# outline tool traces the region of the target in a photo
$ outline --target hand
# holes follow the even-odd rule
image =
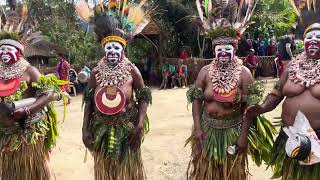
[[[22,108],[15,110],[12,114],[13,119],[14,121],[18,121],[22,119],[26,119],[27,118],[27,114],[25,110]]]
[[[82,132],[82,139],[85,146],[87,148],[91,151],[92,149],[93,151],[93,136],[91,132],[87,129],[83,129]]]
[[[263,111],[262,107],[259,105],[252,105],[248,107],[247,107],[245,111],[244,110],[243,119],[248,118],[253,118],[261,114]]]
[[[129,137],[129,142],[128,142],[130,147],[134,150],[138,149],[141,145],[141,143],[143,135],[144,132],[142,131],[144,130],[143,125],[139,125],[135,127],[132,131]]]
[[[244,135],[240,135],[236,142],[237,147],[236,150],[238,154],[240,154],[246,152],[248,143],[248,137]]]
[[[199,151],[203,151],[202,150],[204,146],[204,141],[206,137],[205,136],[204,132],[200,129],[195,129],[194,134],[198,148]]]

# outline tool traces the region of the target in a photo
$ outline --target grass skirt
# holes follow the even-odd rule
[[[1,156],[1,179],[4,180],[50,180],[50,173],[46,158],[47,157],[45,151],[43,137],[34,144],[27,145],[26,143],[21,144],[21,146],[16,150],[12,152],[3,152]]]
[[[146,179],[145,173],[144,171],[140,148],[133,150],[129,147],[128,141],[137,119],[138,115],[138,111],[136,107],[129,109],[126,113],[122,113],[115,115],[111,116],[103,115],[98,112],[94,113],[92,121],[91,130],[94,136],[94,150],[92,153],[94,157],[94,162],[95,180],[142,180]],[[145,127],[144,132],[147,133],[149,126],[149,122],[146,116],[145,123]]]
[[[273,155],[272,162],[270,162],[270,164],[272,168],[274,173],[272,178],[281,178],[282,176],[282,180],[318,180],[320,177],[320,163],[313,165],[299,165],[298,161],[294,159],[288,157],[285,151],[285,146],[287,138],[287,135],[281,130],[274,144],[273,151]]]
[[[205,146],[201,152],[199,152],[193,133],[186,143],[191,143],[192,149],[191,160],[190,160],[187,172],[187,179],[190,180],[227,180],[229,175],[229,180],[242,180],[246,179],[247,175],[247,154],[238,155],[231,155],[227,154],[227,150],[228,146],[233,145],[240,133],[240,126],[235,127],[226,129],[203,128],[204,132],[206,135]]]
[[[111,157],[104,158],[106,157],[101,153],[94,153],[94,168],[95,180],[141,180],[146,179],[143,166],[140,150],[134,152],[130,150],[128,150],[124,155],[122,158],[115,159]]]

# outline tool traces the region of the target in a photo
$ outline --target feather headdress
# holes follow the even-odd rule
[[[301,22],[304,26],[305,30],[304,35],[309,32],[315,29],[316,29],[320,30],[320,23],[319,25],[320,19],[320,0],[290,0],[290,2],[294,9],[296,13],[300,18]]]
[[[1,12],[0,21],[0,45],[7,44],[5,45],[10,45],[14,46],[19,49],[23,53],[25,49],[26,48],[33,45],[41,40],[43,40],[43,35],[42,37],[41,32],[32,32],[32,25],[27,23],[28,15],[28,9],[26,5],[22,3],[20,3],[10,10],[8,11],[3,11]]]
[[[243,34],[246,28],[247,28],[247,24],[256,6],[257,0],[196,0],[196,4],[198,12],[199,18],[201,20],[201,24],[204,31],[210,38],[214,40],[213,44],[220,43],[222,39],[230,39],[227,41],[236,41],[236,35]]]
[[[130,1],[124,0],[110,0],[106,2],[100,1],[95,7],[91,9],[88,4],[85,0],[82,0],[75,5],[76,11],[80,18],[87,22],[94,24],[95,33],[97,34],[98,40],[103,46],[107,43],[111,41],[117,41],[121,43],[126,47],[127,40],[140,33],[149,22],[150,20],[149,12],[142,7],[146,4],[146,0],[141,0],[139,4],[134,3]]]

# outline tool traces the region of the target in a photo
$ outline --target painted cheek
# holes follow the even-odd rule
[[[1,59],[2,62],[6,64],[12,64],[18,61],[21,57],[21,53],[18,51],[16,52],[1,52],[0,57],[3,55],[7,55],[10,56],[10,60],[6,60],[6,61],[3,59]]]
[[[319,58],[320,56],[320,41],[309,41],[305,42],[305,50],[307,54],[307,55]],[[318,52],[317,50],[316,54],[310,54],[309,50],[315,47],[318,48]]]

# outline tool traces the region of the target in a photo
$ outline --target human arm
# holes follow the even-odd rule
[[[38,89],[33,87],[33,83],[44,83],[40,77],[42,76],[38,69],[32,66],[29,66],[26,71],[24,76],[23,76],[26,80],[31,85],[32,89],[32,91],[37,98],[35,102],[33,104],[26,107],[20,108],[15,110],[12,114],[14,121],[18,121],[22,119],[26,119],[27,117],[37,113],[38,112],[39,112],[46,106],[51,102],[55,100],[59,100],[61,96],[61,95],[49,86],[44,89]]]
[[[90,130],[90,118],[92,115],[94,111],[94,105],[95,107],[94,100],[94,96],[96,85],[96,80],[95,76],[97,72],[98,71],[94,70],[91,73],[90,78],[88,82],[88,88],[85,92],[84,97],[84,101],[85,105],[83,122],[82,131],[82,136],[83,142],[86,147],[91,150],[93,149],[93,136],[91,131]]]
[[[287,68],[285,70],[278,81],[276,83],[274,87],[271,92],[271,93],[268,94],[264,101],[261,105],[255,104],[257,105],[252,105],[247,108],[244,113],[244,118],[250,118],[255,117],[261,114],[272,111],[274,109],[279,105],[284,98],[284,96],[282,93],[283,87],[286,82],[288,78],[289,73],[288,69],[290,68]],[[289,67],[291,63],[289,63],[288,66]]]
[[[133,88],[135,91],[137,101],[138,105],[138,121],[133,130],[130,138],[129,141],[130,146],[135,149],[136,148],[140,147],[142,138],[144,133],[144,128],[146,112],[147,112],[148,105],[152,103],[152,101],[151,90],[147,87],[145,85],[142,76],[140,72],[136,66],[133,66],[131,73],[133,80]]]
[[[249,89],[254,83],[254,79],[251,74],[248,68],[247,68],[243,66],[242,68],[241,79],[241,112],[243,113],[247,106],[248,105],[247,98],[249,94]],[[236,143],[237,145],[237,151],[240,153],[245,151],[247,146],[248,138],[247,139],[250,123],[250,118],[242,118],[241,131]]]
[[[204,94],[203,92],[205,88],[207,71],[206,66],[199,71],[199,73],[194,86],[189,89],[187,93],[189,103],[190,102],[192,102],[192,113],[194,124],[193,126],[195,139],[198,145],[198,149],[202,149],[204,144],[205,135],[201,127],[200,120],[201,122],[202,107],[204,99]]]

